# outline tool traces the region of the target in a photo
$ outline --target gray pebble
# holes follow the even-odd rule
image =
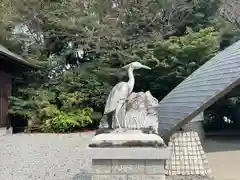
[[[91,168],[90,153],[84,148],[87,148],[89,143],[94,135],[94,133],[75,133],[71,134],[19,134],[1,137],[0,142],[0,180],[75,180],[91,180]],[[210,180],[202,177],[184,176],[168,176],[166,180]]]
[[[91,166],[90,155],[86,149],[94,133],[75,133],[73,134],[19,134],[1,137],[0,146],[0,180],[37,180],[35,179],[44,180],[91,180]]]

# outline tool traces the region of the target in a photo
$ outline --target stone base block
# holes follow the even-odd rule
[[[93,175],[92,180],[128,180],[127,177],[127,175]]]
[[[165,180],[165,175],[93,175],[92,180]]]
[[[93,175],[92,180],[156,180],[165,180],[165,161],[169,156],[169,148],[89,148],[92,152],[92,165]]]
[[[92,180],[165,180],[165,160],[169,158],[170,154],[170,150],[165,146],[161,137],[155,134],[147,134],[142,132],[138,130],[126,130],[124,131],[117,131],[106,134],[100,134],[94,137],[90,145],[89,151],[91,151],[92,157],[92,165],[93,173]]]
[[[127,180],[165,180],[165,175],[129,175]]]
[[[92,165],[93,173],[96,174],[154,174],[152,175],[159,174],[165,174],[164,167],[164,160],[135,160],[129,159],[123,160],[115,159],[111,160],[107,160],[93,159],[92,161]]]
[[[5,128],[0,128],[0,136],[2,136],[11,135],[12,133],[12,128],[7,128],[9,129]]]

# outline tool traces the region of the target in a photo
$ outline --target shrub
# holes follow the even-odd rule
[[[58,132],[60,133],[71,132],[75,129],[83,128],[84,127],[91,123],[92,123],[92,116],[93,110],[89,108],[84,108],[86,109],[81,109],[68,113],[63,112],[63,111],[57,116],[46,120],[43,126],[43,131],[48,132]]]
[[[43,88],[39,89],[32,89],[28,88],[27,90],[18,89],[22,96],[21,98],[11,97],[11,108],[9,111],[10,116],[19,117],[14,119],[23,119],[28,121],[28,130],[33,131],[56,132],[70,132],[76,129],[82,128],[87,126],[93,123],[92,117],[93,111],[91,108],[84,106],[85,94],[75,91],[72,93],[68,93],[64,91],[57,93],[52,89]]]

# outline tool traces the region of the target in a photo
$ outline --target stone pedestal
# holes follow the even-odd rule
[[[12,128],[7,128],[9,129],[5,128],[0,128],[0,138],[2,136],[11,135],[12,133]]]
[[[165,146],[161,137],[155,134],[146,134],[139,131],[129,131],[127,132],[120,132],[116,133],[112,132],[108,134],[101,134],[94,137],[90,145],[90,149],[92,154],[92,165],[93,173],[92,180],[165,180],[165,171],[164,167],[165,163],[165,160],[169,158],[169,149]]]

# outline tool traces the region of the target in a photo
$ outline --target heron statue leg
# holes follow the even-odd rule
[[[117,122],[120,129],[121,129],[121,125],[118,118],[118,114],[122,106],[122,103],[118,103],[118,104],[115,110],[114,115],[115,118]]]

